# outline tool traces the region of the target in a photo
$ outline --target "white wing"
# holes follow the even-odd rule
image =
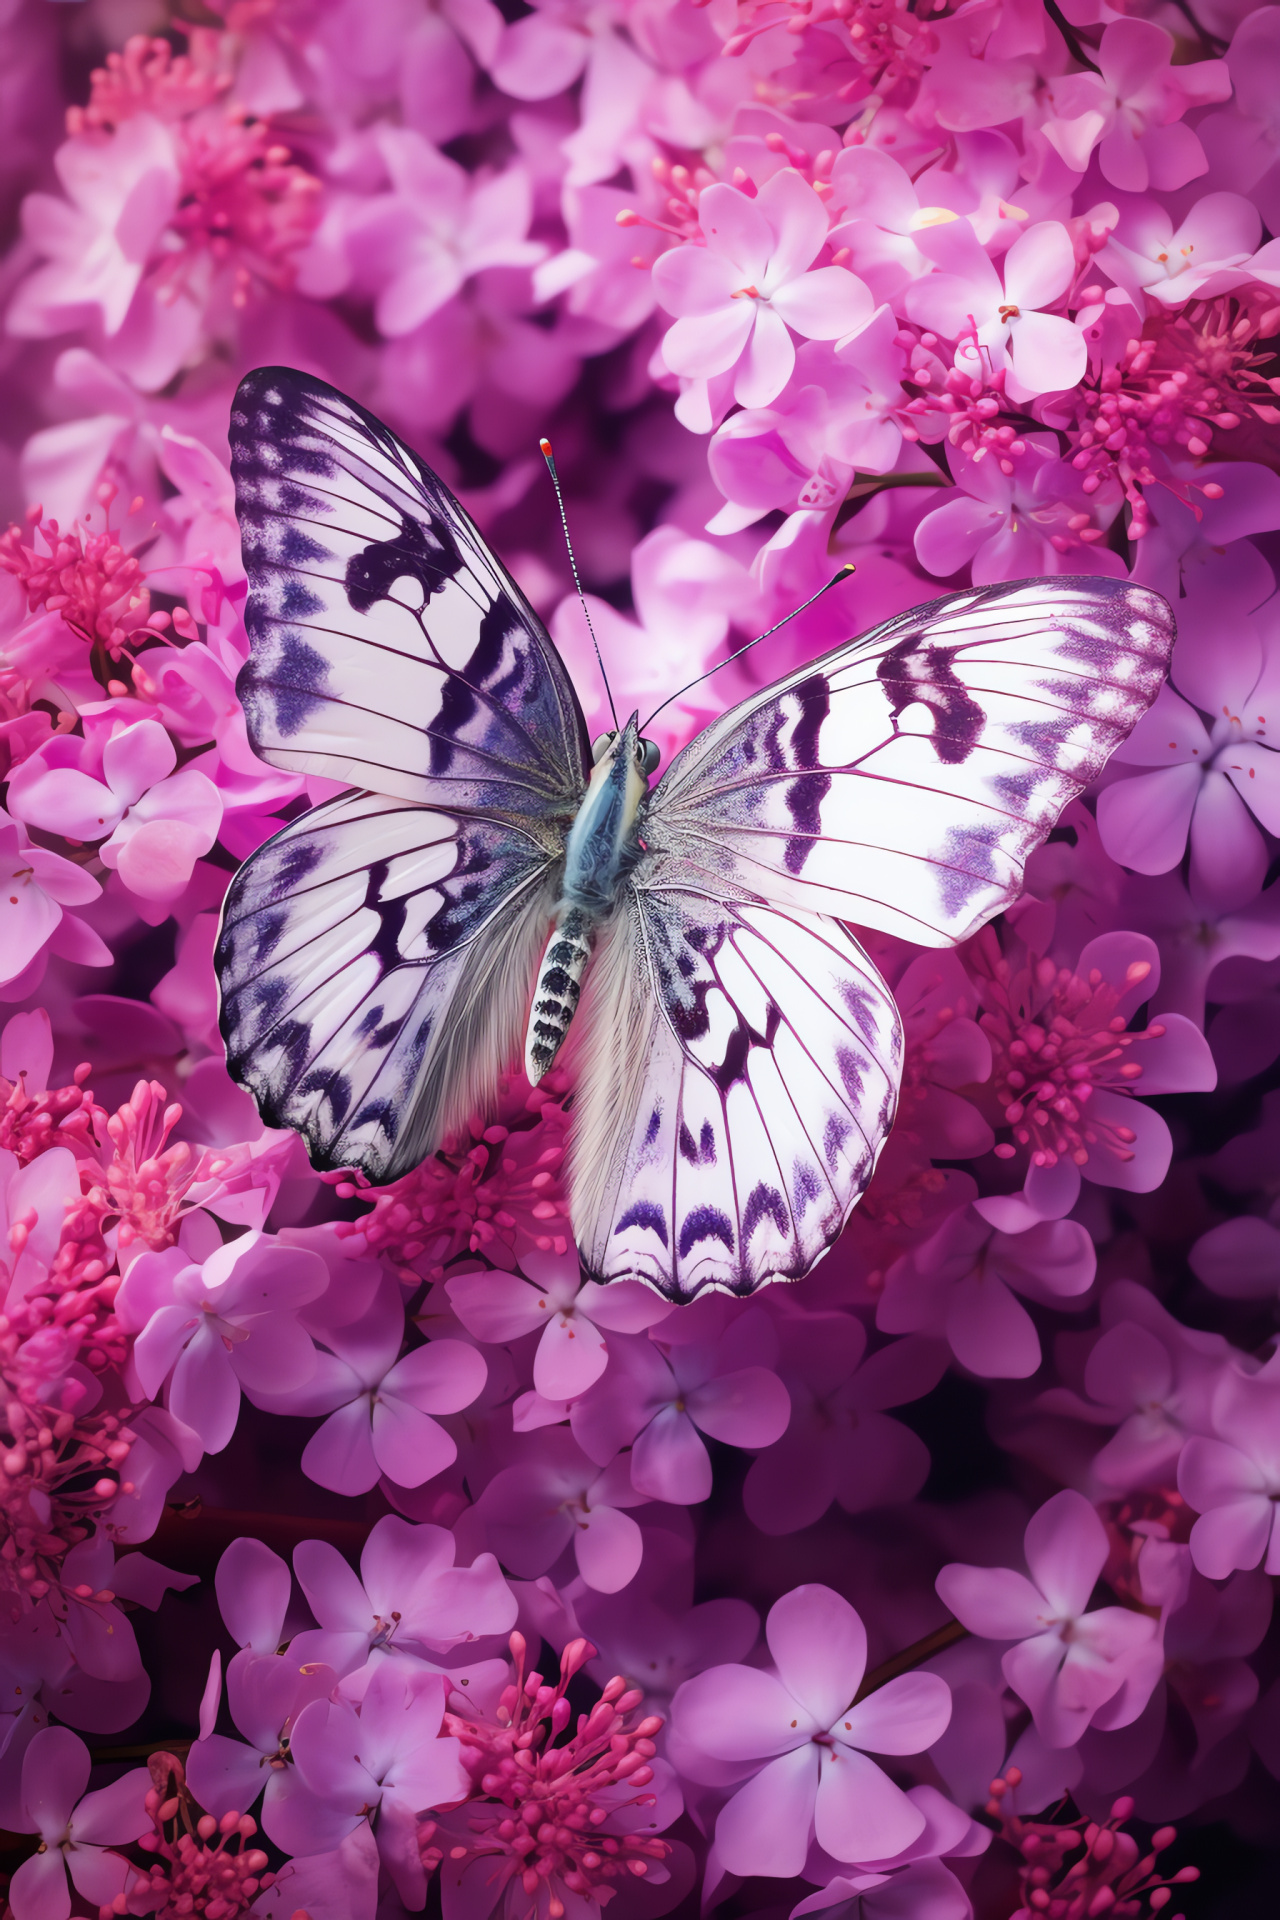
[[[1091,781],[1152,702],[1166,671],[1176,629],[1168,603],[1149,589],[1107,577],[1059,577],[960,592],[911,611],[788,676],[716,720],[676,758],[649,804],[641,830],[647,846],[674,858],[689,885],[743,890],[777,905],[828,913],[935,947],[962,941],[1019,895],[1025,862],[1068,802]]]
[[[901,1064],[901,1028],[891,994],[852,937],[832,922],[687,890],[667,879],[667,862],[646,863],[596,951],[569,1043],[577,1080],[571,1178],[574,1227],[584,1261],[598,1279],[640,1278],[678,1302],[713,1288],[745,1295],[770,1279],[802,1276],[835,1238],[866,1185],[893,1116]]]
[[[550,908],[547,853],[530,834],[491,820],[468,818],[364,793],[341,796],[299,818],[252,855],[237,872],[227,896],[216,957],[229,1070],[254,1096],[266,1123],[298,1130],[317,1168],[360,1166],[374,1182],[390,1181],[412,1168],[493,1097],[499,1074],[517,1058]]]
[[[231,419],[232,470],[250,592],[246,615],[252,655],[236,681],[253,746],[270,764],[453,810],[568,819],[585,784],[589,761],[585,725],[567,673],[542,624],[461,507],[432,471],[371,414],[323,382],[290,368],[267,367],[249,374],[238,388]]]

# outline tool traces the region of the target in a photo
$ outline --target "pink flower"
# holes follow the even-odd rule
[[[1119,500],[1109,500],[1101,516],[1095,499],[1084,497],[1072,471],[1059,460],[1056,438],[1032,432],[1021,437],[1022,451],[1014,457],[991,456],[982,448],[976,457],[955,448],[949,456],[960,492],[925,515],[915,530],[916,558],[933,574],[945,578],[967,566],[976,586],[1028,575],[1089,572],[1122,576],[1125,568],[1117,555],[1100,542]]]
[[[949,1564],[938,1574],[937,1589],[944,1602],[970,1632],[993,1640],[1017,1642],[1002,1657],[1004,1679],[1029,1706],[1041,1735],[1052,1747],[1073,1745],[1089,1725],[1127,1726],[1142,1710],[1160,1673],[1157,1626],[1150,1617],[1115,1605],[1087,1612],[1090,1596],[1108,1558],[1107,1534],[1093,1507],[1080,1494],[1068,1489],[1052,1497],[1029,1521],[1024,1539],[1030,1578],[1010,1568]]]
[[[303,1471],[320,1485],[349,1496],[369,1492],[382,1474],[403,1487],[417,1487],[450,1465],[457,1455],[456,1443],[431,1415],[454,1413],[471,1404],[483,1390],[488,1369],[482,1356],[471,1346],[456,1340],[435,1340],[400,1357],[405,1331],[402,1290],[393,1276],[387,1275],[363,1313],[344,1325],[314,1328],[323,1344],[312,1376],[291,1391],[259,1393],[256,1400],[270,1411],[304,1416],[329,1415],[302,1452]]]
[[[867,1331],[854,1315],[838,1312],[791,1312],[784,1306],[779,1313],[780,1374],[790,1396],[792,1412],[787,1432],[752,1463],[744,1487],[744,1505],[754,1524],[769,1535],[791,1534],[819,1519],[834,1499],[848,1513],[913,1498],[929,1471],[929,1451],[917,1435],[883,1411],[920,1398],[937,1384],[947,1359],[942,1342],[918,1338],[892,1342],[866,1357]]]
[[[673,1718],[682,1738],[699,1751],[753,1775],[728,1801],[716,1822],[716,1846],[730,1872],[788,1877],[802,1872],[812,1837],[836,1861],[887,1860],[909,1846],[926,1824],[918,1809],[866,1753],[912,1754],[926,1749],[943,1733],[950,1715],[950,1690],[938,1676],[919,1672],[900,1675],[854,1706],[866,1665],[866,1635],[861,1618],[847,1602],[825,1585],[797,1587],[773,1605],[766,1621],[766,1637],[775,1668],[768,1672],[737,1665],[717,1666],[685,1683],[673,1701]]]
[[[1043,310],[1062,302],[1076,276],[1075,254],[1067,229],[1058,221],[1040,221],[1023,232],[1005,255],[1002,279],[968,221],[960,219],[921,231],[916,243],[936,262],[937,270],[913,283],[902,298],[908,317],[957,344],[956,366],[978,375],[1007,367],[1010,394],[1017,400],[1076,387],[1086,371],[1087,349],[1079,328],[1066,317]]]
[[[1041,1363],[1041,1345],[1033,1320],[1015,1297],[1016,1293],[1053,1306],[1082,1306],[1096,1273],[1096,1255],[1086,1230],[1074,1221],[1017,1222],[1011,1231],[997,1231],[1003,1203],[996,1199],[956,1211],[927,1241],[899,1259],[887,1272],[875,1322],[884,1331],[897,1334],[922,1332],[945,1338],[959,1362],[980,1377],[1022,1378],[1034,1373]]]
[[[275,1805],[269,1834],[288,1852],[307,1854],[334,1847],[367,1816],[374,1815],[380,1855],[403,1897],[417,1907],[426,1888],[417,1844],[414,1815],[464,1799],[471,1783],[462,1765],[460,1740],[441,1731],[447,1688],[440,1675],[411,1672],[389,1661],[376,1670],[357,1708],[345,1699],[311,1701],[297,1715],[290,1741],[290,1754],[297,1773],[298,1789]]]
[[[792,1908],[789,1920],[801,1920],[820,1913],[830,1920],[901,1920],[905,1914],[912,1920],[970,1920],[973,1909],[961,1883],[940,1860],[916,1861],[892,1873],[863,1873],[850,1876],[836,1875],[821,1891],[808,1896]]]
[[[1103,844],[1113,858],[1147,875],[1166,871],[1180,862],[1190,836],[1192,892],[1219,908],[1241,907],[1256,898],[1266,874],[1270,854],[1255,819],[1272,834],[1280,829],[1280,761],[1267,729],[1280,692],[1280,603],[1269,601],[1254,613],[1238,607],[1224,629],[1219,596],[1201,592],[1182,601],[1172,674],[1179,693],[1167,684],[1116,756],[1117,763],[1156,769],[1109,785],[1099,797],[1098,818]]]
[[[93,967],[111,964],[110,950],[87,923],[64,909],[88,904],[100,897],[101,887],[84,869],[59,855],[29,842],[21,827],[0,810],[0,984],[7,986],[6,999],[22,999],[38,985],[51,955]]]
[[[754,199],[720,182],[704,190],[699,203],[705,247],[679,246],[662,255],[654,266],[654,282],[660,304],[679,317],[662,342],[664,358],[674,372],[699,380],[735,371],[733,394],[744,406],[768,406],[787,384],[796,361],[790,328],[810,339],[832,340],[866,323],[874,308],[865,286],[843,267],[812,265],[827,240],[828,219],[822,201],[799,173],[788,167],[772,177]]]
[[[891,416],[906,403],[901,383],[906,359],[897,341],[898,326],[888,306],[879,308],[865,324],[836,345],[812,341],[799,348],[790,383],[771,408],[753,408],[732,415],[715,433],[707,453],[712,475],[729,502],[709,523],[709,531],[719,534],[740,530],[771,510],[822,509],[844,499],[855,470],[877,473],[892,469],[902,450],[902,428]]]
[[[563,1401],[578,1397],[600,1377],[608,1364],[607,1342],[601,1329],[633,1332],[662,1320],[671,1307],[636,1281],[604,1288],[591,1280],[583,1284],[576,1250],[570,1255],[527,1253],[523,1258],[524,1276],[500,1272],[465,1275],[445,1283],[450,1303],[465,1327],[477,1338],[488,1343],[512,1341],[541,1328],[532,1368],[535,1390],[548,1400]]]
[[[338,1682],[334,1669],[313,1661],[302,1665],[291,1655],[242,1650],[230,1660],[226,1678],[228,1708],[244,1741],[208,1731],[192,1744],[187,1759],[187,1776],[202,1807],[216,1816],[247,1812],[263,1795],[262,1822],[272,1834],[277,1807],[288,1801],[297,1778],[287,1769],[291,1739],[298,1716],[313,1701],[327,1699]]]
[[[270,1394],[292,1384],[302,1385],[316,1370],[315,1348],[297,1320],[298,1309],[323,1294],[330,1278],[322,1260],[313,1253],[283,1247],[269,1236],[253,1232],[219,1247],[197,1266],[178,1248],[142,1255],[133,1263],[117,1298],[117,1313],[134,1338],[132,1361],[142,1391],[151,1399],[168,1383],[167,1404],[176,1416],[199,1433],[208,1452],[220,1452],[234,1433],[242,1389]]]
[[[1151,199],[1132,200],[1125,207],[1105,249],[1097,256],[1096,265],[1138,301],[1144,292],[1166,306],[1176,306],[1193,298],[1206,299],[1228,292],[1248,281],[1248,263],[1261,238],[1261,221],[1254,205],[1237,193],[1219,192],[1200,198],[1175,230],[1173,217],[1163,205]]]
[[[71,1905],[68,1875],[78,1894],[96,1906],[109,1906],[124,1890],[134,1871],[124,1857],[108,1848],[133,1842],[151,1826],[143,1801],[151,1780],[145,1768],[133,1769],[102,1790],[86,1794],[91,1760],[84,1743],[64,1727],[46,1727],[35,1735],[24,1755],[22,1769],[22,1802],[27,1830],[40,1834],[41,1849],[17,1867],[8,1893],[15,1920],[65,1920]]]
[[[437,312],[474,275],[491,268],[531,266],[545,256],[544,244],[526,239],[532,214],[531,184],[526,170],[518,164],[488,178],[476,179],[411,129],[383,126],[374,138],[391,183],[389,190],[366,201],[347,222],[345,248],[356,287],[374,295],[378,329],[389,338],[408,334]],[[334,285],[314,286],[303,268],[303,287],[329,295],[341,289]]]
[[[359,1578],[334,1547],[323,1541],[303,1541],[294,1553],[294,1569],[319,1627],[295,1636],[290,1650],[300,1661],[317,1660],[346,1675],[372,1662],[375,1669],[389,1655],[409,1654],[429,1658],[474,1638],[507,1631],[515,1620],[516,1603],[492,1555],[480,1554],[468,1568],[455,1566],[455,1541],[446,1529],[430,1525],[413,1526],[396,1515],[385,1515],[375,1524],[362,1551]]]
[[[1041,132],[1074,171],[1083,173],[1096,146],[1103,176],[1111,185],[1130,193],[1144,193],[1150,185],[1163,190],[1176,189],[1206,171],[1208,163],[1197,135],[1182,120],[1189,109],[1229,98],[1232,86],[1225,62],[1218,60],[1172,66],[1173,36],[1149,20],[1124,18],[1107,25],[1096,53],[1099,74],[1069,73],[1050,81],[1051,117],[1042,123]]]
[[[712,1464],[699,1432],[727,1444],[753,1449],[767,1447],[783,1435],[790,1415],[790,1396],[770,1365],[776,1356],[776,1339],[764,1311],[754,1310],[736,1318],[718,1340],[692,1342],[637,1338],[616,1343],[608,1374],[572,1409],[573,1436],[590,1456],[604,1466],[629,1445],[632,1487],[651,1498],[688,1506],[707,1499],[712,1489]]]
[[[1191,1552],[1197,1568],[1210,1579],[1223,1579],[1235,1568],[1251,1568],[1261,1563],[1267,1573],[1280,1572],[1280,1392],[1274,1358],[1258,1372],[1248,1375],[1235,1366],[1225,1367],[1212,1400],[1210,1435],[1189,1438],[1177,1466],[1179,1491],[1199,1516],[1191,1531]]]
[[[524,1437],[516,1464],[499,1470],[477,1500],[475,1512],[487,1538],[506,1565],[521,1578],[535,1578],[549,1569],[572,1543],[579,1573],[587,1587],[610,1594],[629,1584],[640,1564],[645,1543],[639,1526],[624,1509],[644,1504],[647,1497],[632,1488],[628,1455],[619,1455],[602,1469],[586,1455],[569,1432],[559,1427]]]

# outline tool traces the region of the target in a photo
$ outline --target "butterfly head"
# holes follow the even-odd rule
[[[632,715],[625,728],[621,730],[612,729],[597,736],[592,743],[592,757],[594,766],[599,767],[608,755],[611,765],[620,758],[624,766],[634,765],[646,781],[656,771],[661,755],[656,742],[644,738],[639,734],[638,712]]]

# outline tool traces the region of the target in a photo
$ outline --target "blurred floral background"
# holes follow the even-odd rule
[[[587,1920],[588,1914],[934,1920],[1274,1914],[1280,1811],[1280,1356],[1280,714],[1280,9],[1212,0],[224,0],[4,0],[0,7],[0,494],[0,1210],[0,1858],[12,1920],[146,1913],[315,1920]],[[756,683],[942,590],[1054,572],[1132,575],[1176,604],[1172,683],[1033,862],[1022,902],[954,955],[868,936],[908,1028],[903,1104],[871,1190],[841,1241],[805,1282],[675,1310],[637,1285],[582,1285],[563,1195],[567,1082],[508,1083],[501,1112],[385,1192],[314,1174],[294,1136],[266,1130],[223,1066],[211,955],[221,900],[236,864],[330,786],[279,773],[254,756],[233,686],[248,646],[225,428],[237,379],[263,362],[314,371],[382,415],[447,478],[549,623],[596,729],[606,713],[537,440],[553,438],[587,595],[622,711],[657,700],[795,607],[849,560],[857,572],[765,645],[664,711],[664,754]]]

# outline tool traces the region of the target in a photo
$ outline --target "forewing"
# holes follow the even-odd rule
[[[342,795],[287,826],[240,867],[227,894],[217,952],[222,1026],[231,1074],[253,1094],[266,1123],[299,1131],[317,1168],[359,1167],[375,1184],[393,1180],[434,1151],[443,1137],[492,1100],[500,1072],[518,1058],[529,998],[549,916],[547,855],[532,836],[506,825],[362,793]]]
[[[539,818],[562,813],[580,795],[589,762],[585,726],[569,677],[539,619],[443,482],[371,414],[323,382],[292,369],[269,367],[250,372],[238,389],[231,420],[232,467],[249,591],[246,619],[252,655],[236,680],[254,749],[273,765],[428,804]]]
[[[893,1117],[901,1066],[901,1026],[891,994],[846,930],[813,914],[791,915],[665,884],[659,861],[637,883],[602,938],[571,1033],[577,1072],[571,1184],[574,1231],[589,1271],[600,1280],[639,1278],[679,1302],[712,1288],[745,1295],[771,1279],[800,1277],[832,1243],[866,1186]]]
[[[651,801],[643,830],[647,844],[678,859],[690,883],[737,887],[770,902],[838,915],[931,947],[960,942],[1018,896],[1026,861],[1068,802],[1092,780],[1153,701],[1166,672],[1176,628],[1167,601],[1145,588],[1107,577],[1059,577],[960,592],[910,611],[788,676],[718,719],[676,758]]]

